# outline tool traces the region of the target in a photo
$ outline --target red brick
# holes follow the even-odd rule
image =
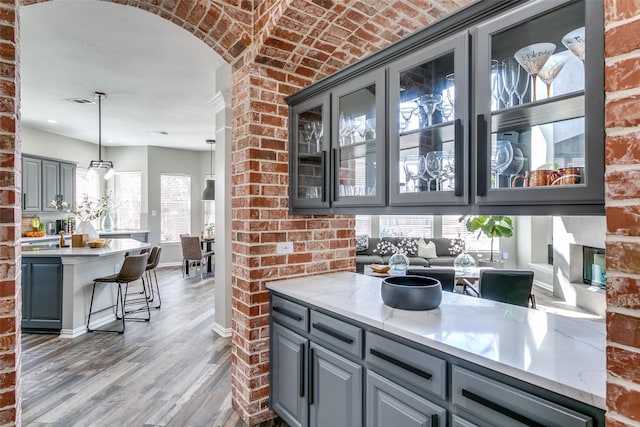
[[[616,21],[626,20],[638,16],[640,9],[640,0],[605,0],[605,23],[610,24]]]
[[[616,412],[623,416],[635,421],[640,421],[640,392],[636,390],[624,387],[620,385],[609,382],[607,385],[607,410],[609,411]]]
[[[619,207],[610,207],[606,208],[606,213],[607,229],[608,233],[615,235],[634,236],[640,236],[640,206],[623,206]]]
[[[605,173],[605,194],[606,198],[614,200],[634,199],[640,197],[640,170],[635,170],[613,171]]]
[[[605,31],[605,58],[609,58],[631,52],[640,48],[640,37],[637,36],[640,32],[640,21],[636,20],[608,29],[610,30]]]
[[[605,88],[606,92],[612,92],[640,87],[640,57],[634,57],[618,61],[606,67],[605,72]]]
[[[606,151],[606,164],[610,165],[617,164],[615,165],[640,164],[640,133],[635,132],[630,134],[622,135],[610,136],[606,138],[606,143],[605,147]]]
[[[612,375],[620,379],[636,383],[640,385],[640,353],[628,351],[629,350],[609,346],[607,349],[607,368],[608,374]]]
[[[607,324],[607,337],[608,341],[623,345],[640,349],[640,318],[618,313],[608,312],[606,320]]]

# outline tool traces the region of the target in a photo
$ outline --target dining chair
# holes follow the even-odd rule
[[[214,255],[214,251],[210,251],[202,250],[199,237],[195,236],[183,236],[181,240],[183,256],[183,268],[182,272],[184,277],[188,272],[189,263],[194,263],[195,267],[200,270],[200,276],[202,277],[205,260],[209,257]]]
[[[477,289],[469,284],[465,285],[465,292],[479,297],[506,303],[525,307],[529,307],[529,302],[531,302],[531,307],[536,309],[535,297],[532,293],[533,280],[534,275],[533,271],[527,270],[486,269],[480,271]]]
[[[125,257],[121,268],[119,272],[113,275],[101,277],[94,279],[90,305],[87,321],[87,332],[111,332],[124,333],[125,329],[125,320],[142,321],[150,321],[150,312],[148,302],[147,290],[144,277],[146,269],[149,253],[143,253],[138,255],[129,255]],[[91,329],[90,324],[95,294],[97,284],[112,284],[117,285],[117,292],[115,308],[115,318],[122,321],[122,329]],[[143,300],[146,306],[147,318],[127,316],[128,313],[125,308],[125,296],[127,292],[128,285],[138,280],[142,280],[142,287],[145,296]],[[124,283],[125,289],[121,289]],[[99,311],[105,310],[101,308]]]
[[[455,280],[455,269],[451,268],[409,268],[406,272],[407,275],[416,275],[420,276],[429,277],[439,280],[441,284],[444,291],[454,292]]]
[[[146,271],[148,286],[150,290],[149,297],[149,302],[154,302],[157,295],[157,304],[150,308],[159,309],[161,306],[161,299],[156,271],[156,268],[159,263],[160,256],[161,256],[162,249],[159,245],[152,248],[147,264]],[[155,280],[155,289],[154,291],[153,284]],[[152,278],[151,273],[153,273],[153,281]]]

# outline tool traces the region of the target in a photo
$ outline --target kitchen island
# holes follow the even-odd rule
[[[571,318],[517,306],[446,292],[439,307],[429,311],[406,311],[385,306],[380,295],[381,279],[354,273],[341,272],[272,282],[266,285],[272,292],[272,352],[293,351],[288,358],[272,354],[272,376],[291,375],[290,368],[277,366],[282,359],[293,363],[299,345],[300,353],[311,352],[311,358],[323,356],[325,360],[308,362],[312,371],[318,367],[325,375],[332,370],[323,369],[331,350],[336,350],[333,356],[342,358],[341,367],[351,366],[349,384],[356,383],[357,369],[364,369],[357,378],[366,377],[364,390],[366,417],[375,417],[383,413],[391,398],[379,390],[380,383],[397,388],[408,395],[392,413],[401,414],[403,405],[422,399],[428,402],[411,410],[417,410],[433,404],[439,409],[431,414],[449,417],[454,425],[484,425],[487,420],[494,422],[504,415],[486,407],[487,402],[510,396],[498,407],[502,409],[512,404],[532,420],[544,413],[556,421],[568,413],[577,420],[594,418],[594,425],[603,425],[606,391],[606,335],[604,322]],[[321,410],[312,405],[318,405],[319,378],[301,368],[301,378],[312,384],[314,391],[309,391],[313,404],[305,406],[304,402],[288,406],[284,388],[272,381],[272,400],[275,410],[287,420],[316,416]],[[431,380],[425,381],[425,372],[400,387],[397,383],[428,370]],[[591,425],[588,421],[571,424],[543,421],[542,425]],[[341,396],[333,405],[332,414],[337,411]],[[339,395],[335,387],[329,395]],[[464,391],[475,386],[477,392]],[[476,395],[486,393],[484,400]],[[511,415],[518,411],[504,410]]]
[[[70,338],[78,336],[86,332],[86,323],[94,278],[113,274],[119,271],[126,252],[135,253],[151,245],[131,239],[114,239],[105,248],[73,247],[60,248],[53,242],[47,242],[22,245],[23,332],[59,333],[61,337]],[[103,309],[96,318],[97,326],[113,321],[115,316],[112,310],[108,310],[115,302],[115,287],[100,287],[96,292],[94,308]]]

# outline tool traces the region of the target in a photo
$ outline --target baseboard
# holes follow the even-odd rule
[[[546,290],[550,292],[553,292],[553,285],[540,281],[536,280],[535,279],[533,283],[535,287],[536,286]]]
[[[232,329],[230,328],[224,328],[217,323],[215,321],[212,326],[212,330],[215,332],[220,336],[224,338],[228,338],[231,337],[232,333]]]
[[[61,329],[59,337],[61,338],[70,339],[80,336],[87,333],[86,325],[82,325],[73,329]],[[95,329],[99,328],[116,320],[116,316],[112,313],[94,321],[92,315],[92,328]]]

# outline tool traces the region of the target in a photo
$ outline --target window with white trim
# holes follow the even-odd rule
[[[113,204],[114,208],[112,214],[114,218],[114,228],[117,230],[135,230],[141,228],[142,182],[142,175],[139,170],[134,172],[115,172],[113,184],[114,191]]]
[[[388,216],[380,215],[379,237],[388,237],[397,236],[423,238],[433,237],[433,215],[398,216],[396,215]]]
[[[471,233],[466,229],[465,222],[459,222],[460,215],[442,215],[442,237],[453,238],[462,238],[465,242],[465,251],[474,251],[489,252],[491,249],[491,239],[487,237],[479,231]],[[494,251],[499,251],[499,239],[494,239]]]
[[[76,189],[75,200],[66,200],[70,203],[73,203],[73,207],[69,210],[75,210],[78,205],[82,202],[83,194],[87,194],[90,200],[98,200],[101,196],[100,186],[101,182],[100,175],[95,173],[88,173],[88,169],[84,168],[76,167]],[[92,223],[97,230],[98,228],[98,220],[93,220]],[[72,216],[74,214],[68,214]]]
[[[179,242],[181,234],[191,234],[191,177],[184,175],[161,174],[161,188],[160,193],[161,203],[161,242]]]
[[[355,236],[366,235],[371,237],[371,216],[367,215],[355,215]]]

